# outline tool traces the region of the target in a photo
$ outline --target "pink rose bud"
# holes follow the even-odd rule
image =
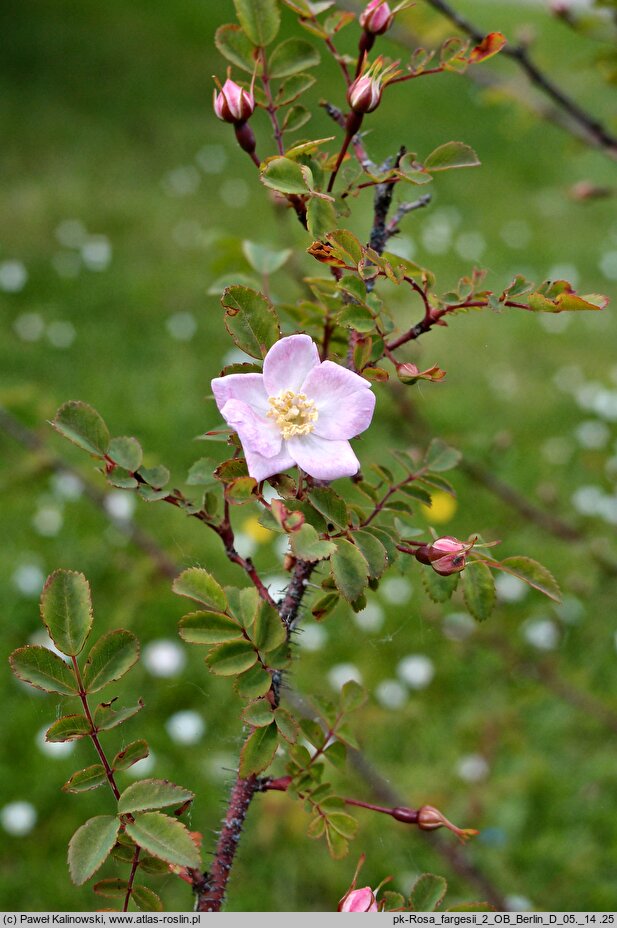
[[[474,542],[463,542],[452,536],[444,536],[435,540],[432,544],[419,546],[415,552],[416,559],[424,564],[430,565],[434,571],[443,576],[447,576],[461,571],[465,568],[467,552],[473,547]]]
[[[394,16],[387,2],[383,2],[383,0],[370,0],[360,16],[360,24],[366,32],[376,35],[382,35],[389,29],[393,21]]]
[[[255,104],[253,93],[244,89],[228,77],[223,86],[218,92],[214,91],[214,110],[217,117],[222,120],[235,125],[246,122],[254,112]]]
[[[356,78],[350,86],[346,97],[351,108],[355,113],[364,114],[371,112],[376,109],[380,102],[383,90],[383,86],[379,79],[366,75]]]
[[[353,889],[348,892],[339,903],[338,912],[378,912],[378,907],[375,895],[370,887],[366,887],[359,889]]]

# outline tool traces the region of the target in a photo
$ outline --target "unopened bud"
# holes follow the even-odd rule
[[[352,889],[340,900],[338,908],[338,912],[378,912],[378,907],[375,895],[371,888],[367,886],[359,889]]]
[[[383,86],[377,78],[366,75],[359,77],[350,85],[347,96],[348,103],[353,111],[357,113],[364,114],[371,112],[376,109],[380,102],[383,91]]]
[[[443,576],[448,576],[461,571],[465,568],[468,551],[473,547],[475,540],[470,543],[461,541],[452,536],[444,536],[435,540],[432,544],[419,546],[415,552],[416,559],[424,564],[430,565],[434,571]]]
[[[463,844],[471,837],[478,834],[478,831],[474,829],[461,829],[454,825],[437,809],[431,806],[424,806],[419,809],[417,822],[420,829],[430,831],[445,827],[454,833]]]
[[[380,102],[384,87],[390,82],[396,79],[401,73],[397,68],[398,62],[393,62],[384,68],[384,58],[380,56],[351,83],[347,93],[347,100],[352,111],[361,116],[376,109]]]
[[[213,105],[216,116],[223,121],[236,125],[245,122],[251,117],[255,108],[255,101],[252,90],[249,91],[243,88],[228,77],[223,86],[218,91],[214,91]]]
[[[389,29],[393,21],[394,16],[387,2],[383,0],[370,0],[359,17],[360,24],[366,32],[376,35],[382,35]]]

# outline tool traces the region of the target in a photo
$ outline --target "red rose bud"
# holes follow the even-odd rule
[[[252,90],[247,91],[228,77],[223,86],[219,88],[219,93],[215,89],[213,103],[216,116],[223,121],[236,125],[245,122],[251,117],[255,108],[255,101]]]
[[[383,2],[383,0],[370,0],[360,16],[359,20],[361,25],[365,31],[374,35],[382,35],[389,29],[393,21],[394,16],[387,2]]]
[[[424,806],[418,810],[418,827],[422,830],[432,831],[444,827],[456,834],[460,841],[464,843],[471,837],[480,833],[474,829],[461,829],[454,825],[437,809],[431,806]]]

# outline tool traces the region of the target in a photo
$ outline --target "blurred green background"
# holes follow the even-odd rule
[[[135,524],[154,537],[178,567],[200,564],[242,584],[208,533],[169,507],[149,506],[120,491],[108,492],[86,457],[44,424],[66,399],[86,400],[102,413],[114,434],[137,435],[150,463],[166,463],[180,487],[192,462],[211,449],[193,440],[219,421],[208,391],[233,346],[223,330],[218,299],[207,292],[223,273],[252,273],[242,253],[242,239],[293,247],[297,266],[313,274],[306,237],[290,215],[275,213],[248,159],[234,147],[233,132],[211,116],[212,74],[226,71],[212,44],[215,27],[233,18],[232,2],[139,0],[80,3],[70,0],[30,0],[2,7],[0,253],[0,401],[82,475],[51,472],[47,451],[28,452],[0,433],[3,538],[2,575],[3,654],[42,635],[37,600],[44,577],[58,566],[84,571],[92,583],[98,632],[121,626],[134,630],[145,648],[142,662],[114,693],[146,699],[145,712],[105,738],[110,753],[137,737],[148,738],[154,761],[139,773],[170,778],[198,792],[190,821],[210,849],[239,746],[238,703],[227,682],[207,676],[200,654],[179,642],[175,626],[184,609],[150,559],[126,537]],[[491,621],[477,627],[459,598],[438,608],[423,593],[419,570],[394,571],[358,617],[340,608],[322,627],[307,618],[292,682],[302,693],[330,692],[352,675],[364,681],[371,699],[356,721],[366,755],[410,805],[435,804],[460,825],[480,827],[481,834],[462,854],[512,908],[585,911],[617,908],[614,862],[617,845],[615,526],[617,522],[617,326],[611,308],[600,314],[538,318],[524,312],[459,316],[415,345],[408,358],[448,370],[446,384],[407,388],[405,417],[387,388],[379,388],[378,417],[358,447],[362,461],[385,460],[385,448],[424,443],[427,428],[461,448],[467,459],[513,486],[529,501],[580,528],[580,540],[566,542],[525,518],[463,471],[455,473],[458,509],[439,499],[432,514],[418,517],[446,533],[502,538],[501,554],[527,553],[549,566],[565,591],[560,607],[505,580]],[[489,269],[488,283],[498,291],[519,271],[536,280],[566,277],[582,292],[616,292],[617,224],[611,198],[577,202],[569,191],[579,181],[614,186],[614,165],[505,95],[454,74],[394,88],[371,121],[367,144],[377,158],[404,144],[421,155],[453,137],[474,146],[484,166],[439,177],[430,209],[409,217],[396,248],[437,271],[443,292],[476,262]],[[87,817],[113,809],[105,791],[67,797],[59,788],[74,770],[95,762],[90,744],[45,747],[41,733],[61,711],[59,701],[17,684],[5,662],[0,677],[3,705],[0,906],[6,910],[85,910],[101,904],[88,888],[72,888],[65,863],[68,838]],[[330,862],[324,845],[310,843],[303,809],[280,794],[256,798],[229,889],[230,910],[333,910],[348,885],[361,850],[368,855],[362,879],[375,885],[390,873],[402,892],[425,870],[448,877],[451,903],[486,897],[486,892],[436,850],[436,838],[360,812],[361,832],[346,861]],[[539,6],[456,0],[484,29],[534,37],[536,56],[578,98],[608,119],[611,95],[592,65],[600,46],[575,36]],[[243,507],[235,516],[241,543],[273,585],[284,583],[276,547]],[[419,2],[405,21],[434,45],[451,32]],[[158,885],[169,910],[192,907],[189,888],[171,876]],[[525,98],[530,90],[510,62],[483,65]],[[326,61],[323,84],[309,95],[313,104],[326,93],[343,106],[335,69]],[[270,281],[273,297],[296,298],[299,288],[284,268]],[[357,202],[351,227],[363,238],[370,223],[369,197]],[[300,135],[318,139],[334,131],[320,110]],[[370,789],[351,771],[344,792],[370,798]],[[266,120],[255,117],[262,156],[269,151]],[[104,494],[104,510],[93,506],[83,487],[92,485]],[[400,320],[415,319],[420,307],[400,302]],[[340,44],[353,48],[351,26]],[[289,13],[283,29],[297,30]]]

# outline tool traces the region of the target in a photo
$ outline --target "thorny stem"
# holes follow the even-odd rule
[[[193,876],[193,884],[197,897],[197,911],[212,912],[220,911],[224,901],[228,881],[247,812],[254,794],[260,790],[260,782],[254,774],[246,778],[238,776],[232,790],[214,854],[213,862],[210,871],[204,875],[195,872]],[[281,618],[290,633],[298,616],[308,579],[315,565],[309,562],[297,561],[293,573],[292,578],[285,596],[278,607]],[[273,676],[273,689],[276,684]]]
[[[278,608],[283,622],[288,630],[288,634],[292,631],[299,614],[301,603],[307,587],[308,581],[312,573],[315,568],[316,564],[306,561],[298,560],[294,566],[291,581],[287,588],[285,595]]]
[[[90,727],[89,735],[102,763],[108,783],[117,801],[120,797],[120,792],[115,781],[114,774],[99,740],[96,727],[91,713],[78,664],[76,657],[72,655],[71,660],[75,677],[77,683],[80,700]]]
[[[527,75],[531,82],[545,94],[577,124],[590,137],[613,157],[617,157],[617,140],[596,117],[589,113],[570,97],[537,66],[524,45],[514,45],[507,43],[501,54],[515,61]],[[481,42],[485,34],[443,0],[427,0],[428,4],[454,24],[476,42]]]
[[[227,884],[250,803],[254,795],[259,789],[259,781],[254,774],[245,779],[238,777],[232,789],[215,852],[210,871],[203,876],[195,875],[194,884],[197,895],[196,912],[220,912],[224,901]]]

